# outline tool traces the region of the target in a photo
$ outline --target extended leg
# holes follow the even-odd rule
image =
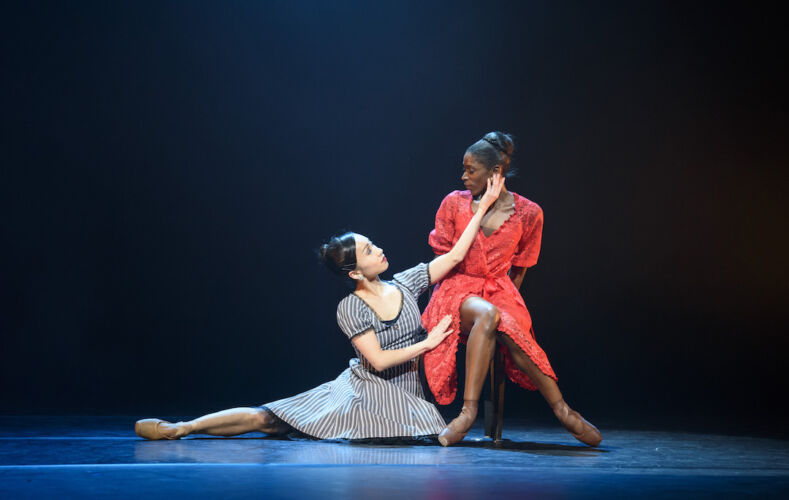
[[[500,334],[498,340],[506,345],[513,359],[520,370],[528,375],[547,402],[551,405],[563,398],[556,382],[550,377],[544,374],[525,352],[506,334]]]
[[[495,351],[496,341],[496,330],[499,320],[499,313],[496,307],[479,297],[470,297],[463,302],[460,309],[461,331],[469,334],[466,349],[466,376],[464,394],[464,403],[460,415],[451,422],[439,435],[439,440],[443,446],[447,446],[458,442],[463,439],[473,424],[477,415],[478,403],[491,360]]]
[[[599,430],[569,407],[564,400],[555,380],[544,374],[525,352],[505,333],[498,337],[507,347],[512,357],[519,369],[526,373],[552,408],[558,419],[573,436],[590,446],[596,446],[603,440]]]
[[[260,408],[234,408],[209,414],[187,422],[170,423],[162,420],[154,419],[139,420],[135,425],[135,430],[137,434],[148,439],[178,439],[190,434],[205,434],[219,436],[233,436],[256,431],[271,434],[279,434],[288,431],[288,425],[278,421],[266,411]]]

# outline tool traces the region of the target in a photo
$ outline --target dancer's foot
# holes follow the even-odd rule
[[[464,400],[464,404],[459,416],[452,420],[448,426],[443,429],[439,435],[438,440],[442,446],[449,446],[460,442],[466,435],[474,423],[477,415],[478,407],[478,401]]]
[[[159,419],[143,419],[135,422],[135,433],[139,436],[149,440],[174,439],[179,439],[189,434],[191,430],[191,425],[185,422],[172,423]]]
[[[571,409],[563,399],[551,405],[557,418],[573,436],[581,442],[589,446],[595,447],[599,445],[602,440],[602,435],[596,427],[587,421],[577,412]]]

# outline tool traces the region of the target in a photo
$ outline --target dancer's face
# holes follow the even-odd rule
[[[463,158],[463,174],[461,178],[465,186],[471,193],[475,197],[484,193],[487,186],[487,181],[495,172],[501,172],[501,166],[497,166],[490,170],[485,167],[483,163],[479,162],[474,155],[470,153],[466,153]]]
[[[372,280],[378,275],[388,269],[389,264],[382,249],[378,247],[365,236],[358,234],[354,234],[356,245],[357,268],[349,273],[352,279],[357,279],[362,275],[368,279]]]

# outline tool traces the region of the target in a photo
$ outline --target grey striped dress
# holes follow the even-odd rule
[[[318,439],[360,439],[434,436],[444,428],[445,422],[435,406],[425,400],[418,372],[418,357],[380,372],[376,371],[354,346],[358,358],[351,359],[348,368],[334,380],[292,397],[268,403],[261,406],[298,431]],[[397,317],[389,321],[383,321],[358,295],[350,294],[339,303],[337,311],[337,323],[349,339],[372,328],[383,350],[406,348],[425,337],[416,298],[429,286],[428,264],[421,263],[414,267],[394,275],[392,283],[401,291],[401,307]]]

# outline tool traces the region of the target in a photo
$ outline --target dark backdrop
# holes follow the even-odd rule
[[[518,176],[507,186],[542,205],[546,217],[541,262],[527,273],[523,294],[533,316],[537,338],[550,357],[567,400],[592,420],[689,426],[695,423],[738,432],[768,432],[785,419],[787,324],[787,97],[785,34],[781,19],[767,8],[675,3],[435,2],[22,2],[2,8],[3,59],[0,284],[2,413],[192,414],[238,405],[258,404],[299,392],[337,376],[353,353],[335,322],[335,305],[347,290],[317,262],[313,250],[330,234],[347,227],[374,238],[386,251],[394,272],[431,257],[426,238],[443,195],[457,188],[464,149],[490,129],[516,135]],[[538,395],[509,386],[506,415],[539,419],[551,414]]]

